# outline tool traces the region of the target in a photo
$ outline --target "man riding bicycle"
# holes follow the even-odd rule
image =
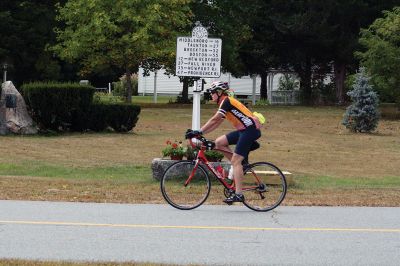
[[[229,86],[227,82],[215,81],[210,85],[209,92],[211,93],[212,101],[219,104],[219,109],[205,124],[200,130],[189,130],[186,134],[186,138],[191,138],[211,132],[217,128],[223,122],[225,118],[229,120],[237,130],[221,136],[216,139],[215,143],[217,149],[221,150],[230,161],[233,169],[233,174],[236,190],[234,194],[224,200],[225,203],[230,204],[244,201],[244,197],[242,193],[242,187],[243,169],[242,162],[247,159],[249,152],[260,146],[256,141],[261,136],[259,119],[245,106],[239,101],[228,95],[229,91]],[[232,153],[229,145],[237,144],[233,153]]]

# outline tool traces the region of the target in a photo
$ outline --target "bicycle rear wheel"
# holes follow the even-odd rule
[[[271,163],[263,162],[259,162],[250,165],[244,170],[243,185],[243,193],[245,197],[244,205],[253,210],[258,211],[268,211],[273,209],[280,205],[286,195],[287,187],[286,178],[280,169]]]
[[[211,183],[209,177],[203,167],[199,164],[195,169],[195,162],[191,161],[180,161],[170,166],[165,172],[161,180],[161,191],[164,198],[170,205],[178,209],[185,210],[193,209],[203,204],[209,195],[211,187]]]

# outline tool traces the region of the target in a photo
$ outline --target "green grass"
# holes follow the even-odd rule
[[[123,103],[124,101],[123,97],[115,96],[103,93],[96,93],[95,95],[95,99],[97,98],[98,101],[105,103]],[[155,102],[154,101],[153,96],[133,96],[132,99],[132,103],[135,104],[140,104],[144,103],[146,104]],[[169,103],[170,101],[174,101],[176,100],[176,96],[157,96],[157,103],[166,104],[164,103]]]
[[[15,176],[33,176],[72,179],[110,179],[129,180],[137,182],[155,182],[151,179],[152,174],[150,166],[130,166],[94,167],[73,167],[67,166],[46,164],[35,161],[24,161],[26,162],[16,164],[10,163],[0,163],[0,175]],[[328,176],[303,176],[295,176],[295,183],[292,187],[298,189],[323,189],[327,188],[331,189],[370,188],[400,188],[400,176],[392,176],[377,178],[368,178],[364,177],[354,178],[343,178]],[[218,185],[217,181],[212,183]]]
[[[124,166],[102,167],[73,167],[67,166],[46,164],[35,161],[26,161],[18,164],[4,163],[0,163],[0,175],[17,176],[33,176],[58,178],[75,179],[116,179],[125,180],[127,179],[139,182],[144,182],[142,181],[150,182],[152,173],[150,168],[146,166]]]

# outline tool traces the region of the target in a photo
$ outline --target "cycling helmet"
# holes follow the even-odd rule
[[[229,90],[229,87],[228,82],[217,81],[213,81],[215,82],[211,83],[210,87],[208,91],[211,93],[217,92],[219,90],[223,92],[225,92]]]

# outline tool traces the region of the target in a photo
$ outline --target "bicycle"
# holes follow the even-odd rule
[[[196,137],[201,142],[199,147],[189,138],[190,145],[194,148],[199,148],[196,159],[178,161],[167,168],[162,177],[160,182],[162,195],[167,202],[172,206],[181,210],[190,210],[198,207],[206,201],[210,193],[211,187],[211,182],[208,171],[213,174],[218,181],[224,186],[224,193],[225,197],[231,196],[235,191],[235,182],[230,180],[221,172],[208,161],[205,155],[205,151],[214,149],[215,143],[206,139],[202,136]],[[285,176],[279,168],[271,163],[267,162],[257,162],[251,164],[246,161],[243,167],[243,186],[242,190],[245,200],[243,204],[247,207],[255,211],[269,211],[280,205],[284,199],[287,191],[287,184]]]

